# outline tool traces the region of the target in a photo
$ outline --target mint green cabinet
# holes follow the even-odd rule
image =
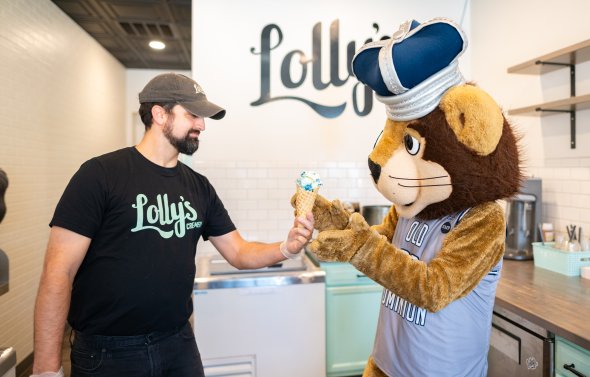
[[[361,375],[372,351],[380,305],[380,301],[383,288],[365,277],[371,283],[358,285],[345,285],[327,286],[326,291],[326,359],[327,377],[335,377]]]
[[[555,358],[555,376],[560,377],[573,377],[583,375],[590,376],[590,350],[582,348],[560,337],[556,337]]]

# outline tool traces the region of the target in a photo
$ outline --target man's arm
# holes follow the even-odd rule
[[[38,292],[36,301],[34,319],[34,358],[33,373],[37,374],[52,371],[59,371],[61,364],[61,350],[67,313],[69,309],[72,284],[74,277],[87,252],[91,239],[55,225],[51,230]]]
[[[235,230],[221,236],[209,237],[209,239],[222,256],[233,266],[239,269],[254,269],[272,265],[285,259],[279,248],[281,243],[272,243],[250,242],[243,239],[238,231]],[[313,215],[309,212],[305,218],[296,218],[292,227],[289,232],[284,246],[290,254],[297,254],[306,244],[311,238],[313,231]]]

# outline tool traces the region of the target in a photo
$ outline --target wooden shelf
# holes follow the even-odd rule
[[[555,112],[546,112],[541,110],[568,111],[572,111],[590,109],[590,94],[572,97],[566,99],[543,103],[532,106],[523,107],[509,110],[507,114],[515,116],[517,115],[528,116],[542,116],[555,114]]]
[[[570,122],[570,148],[576,148],[576,111],[581,110],[590,109],[590,94],[580,96],[576,96],[575,84],[576,82],[576,64],[590,61],[590,39],[585,41],[572,45],[528,61],[508,68],[507,73],[526,74],[541,74],[569,67],[570,97],[566,99],[544,103],[532,106],[514,109],[508,111],[509,115],[541,116],[550,115],[558,113],[565,113],[569,114]]]
[[[564,68],[561,66],[552,64],[569,64],[573,65],[588,61],[590,61],[590,39],[564,48],[538,57],[520,64],[508,68],[507,73],[528,74],[541,74]],[[553,63],[551,64],[541,64],[538,62],[542,62]]]

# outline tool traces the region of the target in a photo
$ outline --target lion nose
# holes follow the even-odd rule
[[[377,164],[374,162],[369,158],[368,161],[369,168],[371,173],[371,175],[375,183],[376,185],[378,181],[381,173],[381,166]]]

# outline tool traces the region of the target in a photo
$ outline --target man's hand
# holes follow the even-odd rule
[[[343,206],[341,202],[337,199],[331,202],[322,196],[321,195],[317,195],[312,211],[316,229],[320,231],[335,229],[344,229],[348,225],[350,214]],[[297,195],[296,194],[291,197],[291,204],[293,208],[296,208],[296,199]]]
[[[314,217],[312,213],[307,213],[305,217],[301,217],[295,218],[293,225],[288,234],[287,240],[285,242],[285,246],[288,252],[292,254],[296,254],[300,252],[307,243],[308,243],[312,236],[314,228]]]

